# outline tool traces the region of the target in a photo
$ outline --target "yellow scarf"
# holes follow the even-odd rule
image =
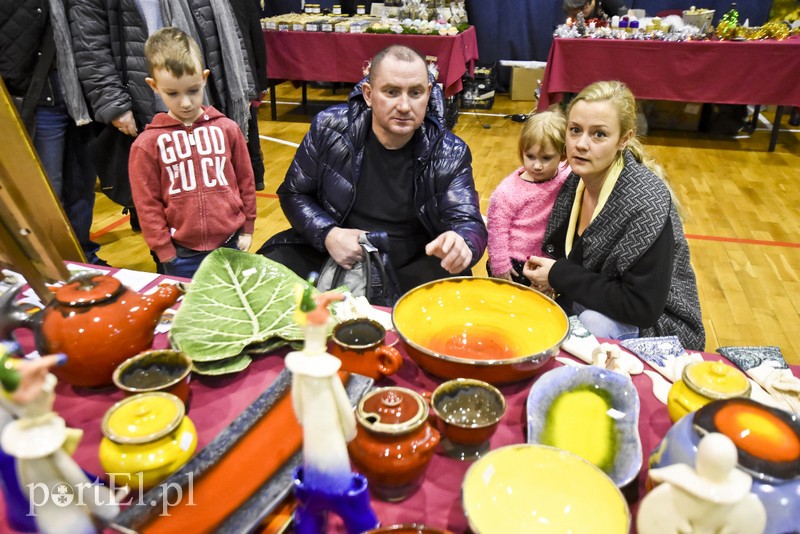
[[[616,158],[609,170],[600,192],[597,204],[591,216],[590,223],[594,220],[603,208],[615,185],[624,167],[624,158],[620,156]],[[565,245],[565,250],[566,256],[569,256],[573,246],[574,239],[581,210],[583,196],[585,188],[582,178],[578,184],[570,215],[569,224],[567,230]]]

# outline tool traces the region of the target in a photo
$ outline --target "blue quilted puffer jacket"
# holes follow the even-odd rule
[[[281,206],[294,231],[318,250],[325,252],[324,240],[330,230],[344,221],[352,208],[367,136],[371,128],[372,112],[362,97],[361,81],[351,93],[346,104],[335,105],[318,114],[299,148],[283,182],[278,189]],[[464,142],[444,127],[444,105],[442,90],[434,83],[425,119],[414,138],[414,202],[418,217],[431,239],[448,230],[453,230],[463,237],[473,253],[471,267],[481,258],[487,243],[487,230],[480,212],[479,198],[473,181],[470,150]]]

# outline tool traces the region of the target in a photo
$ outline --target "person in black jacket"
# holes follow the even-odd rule
[[[293,229],[272,237],[259,252],[289,267],[305,279],[311,271],[318,271],[328,256],[347,271],[364,258],[358,239],[363,232],[380,231],[388,233],[390,259],[397,273],[400,289],[405,291],[427,281],[464,273],[480,259],[486,247],[487,235],[472,174],[471,153],[465,143],[445,128],[443,96],[440,88],[431,82],[424,58],[414,50],[403,46],[391,46],[373,57],[368,77],[356,86],[347,103],[331,107],[316,116],[278,190],[281,206]]]
[[[61,203],[88,262],[106,265],[97,255],[100,245],[90,239],[95,193],[96,174],[86,146],[93,135],[90,117],[79,82],[70,40],[70,34],[63,3],[59,0],[0,0],[0,72],[10,94],[30,103],[30,108],[23,103],[22,109],[32,109],[33,117],[27,117],[32,127],[30,135],[54,193]],[[41,60],[43,75],[34,82],[34,74]]]
[[[266,65],[266,52],[262,30],[260,22],[261,16],[261,10],[259,0],[229,0],[235,15],[245,44],[251,72],[255,83],[258,98],[251,103],[250,114],[248,144],[248,149],[254,174],[256,190],[260,191],[264,189],[264,166],[258,128],[258,108],[261,102],[261,97],[268,88]]]

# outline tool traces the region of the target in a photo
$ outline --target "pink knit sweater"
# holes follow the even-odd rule
[[[488,229],[489,235],[488,246],[489,260],[493,274],[498,275],[511,271],[511,258],[524,261],[532,255],[543,256],[542,245],[545,229],[556,198],[563,183],[571,172],[571,167],[562,161],[554,178],[545,182],[534,183],[524,180],[521,176],[525,171],[524,167],[520,167],[503,180],[492,193],[488,210]]]

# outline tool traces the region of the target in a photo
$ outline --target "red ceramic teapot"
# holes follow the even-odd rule
[[[113,371],[124,360],[150,348],[155,334],[154,330],[163,312],[177,301],[182,292],[176,285],[164,284],[152,295],[141,295],[124,286],[113,276],[84,273],[72,278],[67,284],[56,290],[54,299],[40,312],[34,315],[32,322],[38,352],[42,354],[62,352],[69,356],[66,364],[51,371],[59,378],[73,385],[91,387],[111,384]]]
[[[363,397],[356,410],[358,429],[356,438],[348,444],[351,460],[356,469],[367,477],[370,489],[377,498],[389,501],[403,500],[416,490],[432,458],[440,439],[439,432],[430,424],[428,404],[420,394],[406,388],[392,386],[374,390]]]

